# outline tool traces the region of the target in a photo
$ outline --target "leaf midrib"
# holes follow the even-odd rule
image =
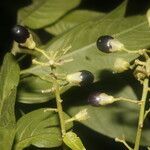
[[[125,30],[120,32],[121,33],[114,34],[111,36],[115,37],[119,37],[121,35],[129,32],[132,31],[133,28],[133,30],[141,26],[142,24],[143,26],[146,22],[147,21],[141,23],[137,25],[136,25],[131,28],[129,28]],[[66,54],[64,57],[61,58],[65,58],[71,55],[75,55],[73,54],[80,52],[78,51],[82,52],[86,50],[86,49],[95,45],[97,44],[94,42],[90,44],[76,50],[71,53]]]

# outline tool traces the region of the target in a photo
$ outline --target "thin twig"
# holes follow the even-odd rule
[[[134,150],[139,150],[140,143],[142,132],[143,125],[144,119],[145,108],[146,102],[148,91],[148,86],[149,80],[150,79],[146,78],[143,83],[143,88],[142,97],[141,101],[142,101],[140,109],[139,118],[137,131],[136,136]]]
[[[36,47],[33,49],[39,52],[45,56],[49,61],[50,59],[50,58],[46,53],[45,51],[39,48]]]
[[[62,104],[61,105],[62,101],[62,100],[60,96],[60,88],[58,83],[56,79],[54,82],[55,91],[56,101],[58,113],[60,121],[61,130],[62,134],[62,136],[64,136],[66,132],[65,125],[65,121],[63,113]]]
[[[146,112],[145,110],[144,119],[145,120],[147,116],[150,112],[150,107]]]
[[[141,101],[129,99],[130,98],[118,97],[120,98],[115,98],[115,101],[123,101],[132,103],[137,104],[141,104]]]
[[[115,137],[115,141],[118,142],[123,143],[125,147],[129,150],[133,150],[127,143],[124,139],[116,138]]]

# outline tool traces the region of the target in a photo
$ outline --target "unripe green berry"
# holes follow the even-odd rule
[[[125,59],[121,58],[117,58],[114,63],[113,71],[116,73],[120,73],[125,71],[129,69],[130,65]]]
[[[147,76],[145,67],[141,66],[137,66],[134,71],[133,74],[136,79],[140,81],[144,80],[146,77]]]

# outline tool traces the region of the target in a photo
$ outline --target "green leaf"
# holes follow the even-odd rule
[[[71,132],[67,132],[64,137],[63,140],[65,144],[73,150],[85,150],[85,148],[82,143],[82,142],[78,136],[73,132],[69,131]]]
[[[68,30],[81,23],[89,20],[95,17],[100,17],[104,16],[104,13],[100,13],[95,11],[87,10],[75,10],[69,13],[69,14],[65,16],[53,25],[51,25],[45,28],[46,31],[52,34],[57,35],[62,33]]]
[[[96,47],[96,42],[97,38],[101,35],[108,34],[113,35],[120,34],[116,37],[122,41],[123,38],[125,38],[124,42],[131,42],[131,39],[128,40],[129,37],[125,35],[125,36],[121,35],[124,34],[125,34],[127,29],[123,29],[125,30],[124,33],[122,28],[126,25],[122,25],[120,27],[115,29],[114,26],[118,25],[118,22],[122,22],[121,23],[125,22],[125,24],[129,23],[131,25],[127,28],[131,29],[131,36],[135,34],[132,34],[138,30],[131,27],[136,23],[132,24],[122,17],[125,10],[124,5],[126,4],[122,5],[111,13],[102,18],[98,19],[98,18],[92,20],[88,22],[83,23],[80,25],[74,28],[62,36],[51,42],[46,46],[46,50],[49,52],[51,50],[59,50],[65,48],[70,45],[72,46],[71,50],[64,57],[64,59],[71,58],[75,59],[74,60],[74,61],[65,64],[60,67],[58,67],[58,71],[61,73],[70,73],[83,69],[88,70],[92,72],[96,75],[96,80],[99,79],[99,75],[101,70],[106,69],[111,69],[116,58],[119,57],[124,57],[129,61],[133,60],[137,56],[129,54],[123,53],[103,54],[105,53],[100,52]],[[50,72],[51,72],[49,68],[50,67],[45,67],[37,65],[33,65],[32,67],[24,71],[23,73],[29,73],[37,75],[43,78],[47,78]],[[41,57],[40,60],[44,62],[44,61],[48,61],[45,58]],[[137,43],[135,46],[133,43],[135,49],[136,46],[137,48]],[[135,35],[138,34],[140,33],[138,31]],[[109,25],[109,30],[107,26],[107,25]],[[142,39],[142,44],[144,43],[143,40]],[[129,44],[125,44],[126,47]],[[149,42],[147,41],[145,43],[146,44]],[[119,29],[121,31],[116,31]],[[123,32],[122,34],[119,32]]]
[[[59,146],[62,144],[62,140],[59,122],[58,113],[55,112],[50,110],[47,108],[42,108],[44,109],[39,109],[31,112],[23,116],[17,123],[17,129],[16,138],[15,149],[17,150],[21,150],[26,147],[32,144],[33,145],[42,148],[42,147],[46,148],[50,148]],[[67,130],[71,128],[72,127],[72,123],[70,124],[68,124],[66,128]],[[69,117],[68,115],[64,113],[65,118],[68,119]]]
[[[77,6],[80,2],[80,0],[45,0],[33,0],[32,4],[31,5],[21,9],[19,12],[19,22],[20,22],[25,25],[29,27],[34,29],[41,28],[44,26],[48,25],[53,23],[68,12],[69,11]]]
[[[72,101],[66,104],[67,108],[68,108],[67,112],[72,116],[73,116],[78,112],[84,109],[87,109],[87,114],[88,112],[89,119],[81,123],[99,133],[112,138],[126,138],[124,139],[133,143],[135,142],[136,131],[137,129],[139,109],[139,105],[125,102],[117,102],[111,105],[96,107],[88,105],[87,99],[90,93],[85,96],[86,98],[84,99],[83,100],[83,94],[81,98],[79,94],[84,93],[81,90],[81,93],[76,92],[76,96],[79,100],[75,102],[75,99],[72,98],[75,96],[70,93],[71,97],[69,96],[68,95],[67,99],[71,99]],[[93,90],[96,91],[100,91],[105,92],[109,94],[110,92],[115,97],[123,97],[133,99],[139,99],[141,98],[137,98],[137,94],[139,95],[141,91],[140,87],[134,82],[137,82],[127,76],[122,76],[115,75],[100,82],[99,82]],[[142,134],[141,145],[150,146],[150,140],[149,136],[150,134],[150,130],[149,121],[145,119],[144,128]],[[132,87],[128,81],[132,81],[133,87]],[[138,93],[134,92],[137,91]]]
[[[54,93],[52,92],[45,92],[51,90],[53,86],[53,84],[52,83],[48,81],[35,76],[28,76],[30,77],[23,78],[20,82],[18,89],[17,101],[23,103],[31,104],[36,103],[41,103],[46,102],[50,100],[55,97]],[[66,88],[61,90],[62,93],[71,87],[70,86],[69,84]],[[45,91],[43,94],[42,91]]]
[[[15,125],[15,118],[14,109],[16,97],[16,92],[17,86],[19,82],[20,71],[19,67],[14,58],[12,54],[9,53],[8,52],[4,58],[3,64],[1,70],[0,83],[0,120],[1,124],[0,125],[2,127],[11,127]]]
[[[5,57],[1,68],[0,81],[0,149],[3,150],[12,150],[15,134],[15,124],[16,126],[15,114],[14,110],[16,98],[16,94],[17,86],[19,82],[20,71],[19,67],[12,54],[8,53],[7,53]]]
[[[72,47],[68,53],[61,59],[73,58],[74,61],[65,64],[57,68],[57,72],[62,74],[63,73],[72,73],[81,70],[88,70],[93,73],[95,77],[95,81],[102,79],[100,77],[104,70],[112,70],[115,61],[117,57],[122,58],[129,62],[136,58],[137,55],[125,53],[126,52],[120,52],[108,54],[105,54],[99,51],[96,47],[96,42],[98,37],[102,35],[107,35],[105,34],[111,35],[115,37],[124,43],[125,47],[132,50],[135,49],[145,48],[149,46],[150,33],[147,24],[145,16],[140,16],[128,17],[124,18],[124,14],[126,9],[126,3],[124,3],[112,12],[104,16],[106,17],[93,19],[91,21],[85,22],[81,24],[69,31],[50,42],[44,47],[49,52],[52,50],[59,50],[68,47],[70,44]],[[23,71],[22,73],[26,73],[33,74],[39,76],[43,78],[49,79],[49,75],[51,72],[49,67],[45,67],[37,65],[33,65],[28,69]],[[40,57],[39,60],[45,62],[47,62],[46,58]],[[21,95],[20,98],[21,100]]]
[[[47,90],[52,88],[52,83],[42,80],[40,78],[33,76],[29,76],[31,77],[27,77],[21,80],[18,91],[18,98],[17,96],[18,102],[25,103],[31,103],[29,104],[36,103],[42,103],[47,101],[51,98],[54,97],[53,94],[49,93],[42,93],[42,90]]]
[[[2,127],[0,127],[0,149],[3,150],[12,150],[13,143],[14,141],[15,133],[15,129],[13,128],[9,128],[9,129]]]

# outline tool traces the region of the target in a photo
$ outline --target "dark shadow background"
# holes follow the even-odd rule
[[[0,26],[0,62],[1,64],[5,53],[11,49],[12,43],[11,29],[17,22],[17,13],[20,8],[30,5],[32,2],[32,0],[2,0],[0,3],[0,19],[1,17]],[[95,132],[94,132],[86,127],[77,123],[76,122],[74,130],[80,136],[88,150],[122,150],[123,148],[122,144],[116,143],[115,143],[113,139],[108,138]],[[82,0],[82,2],[78,8],[96,10],[96,11],[109,12],[117,7],[123,0]],[[149,7],[150,1],[148,0],[129,0],[126,13],[126,17],[127,16],[146,13],[145,12]],[[50,35],[43,30],[41,29],[40,29],[35,32],[43,39],[42,37],[52,37],[52,35]],[[25,110],[28,105],[26,105],[18,104],[17,107],[19,107]],[[43,104],[41,105],[35,105],[31,107],[35,109],[42,106],[47,106],[47,104]],[[30,146],[32,147],[25,149],[28,150],[35,150],[39,149],[34,147]],[[47,42],[47,38],[44,38],[43,42],[45,43]],[[144,150],[144,148],[141,149]],[[55,149],[50,149],[53,150]]]
[[[17,20],[17,15],[18,9],[23,8],[21,7],[27,6],[33,2],[30,0],[23,1],[17,0],[2,0],[0,3],[0,19],[1,17],[0,26],[0,60],[2,59],[5,53],[11,49],[12,43],[11,28],[16,24]]]

